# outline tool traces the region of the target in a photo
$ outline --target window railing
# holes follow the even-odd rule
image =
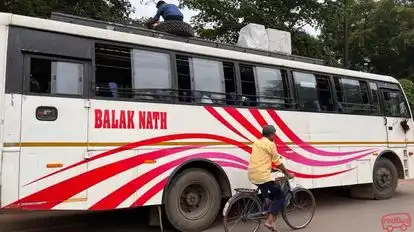
[[[219,92],[203,91],[184,89],[144,89],[120,88],[112,89],[108,87],[97,87],[95,89],[95,96],[117,98],[125,98],[145,101],[165,103],[183,103],[206,104],[222,105],[245,106],[254,106],[284,109],[293,108],[298,104],[293,98],[269,96],[267,95],[251,95],[232,93],[223,93]]]

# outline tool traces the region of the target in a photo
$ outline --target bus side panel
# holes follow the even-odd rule
[[[410,179],[414,179],[414,147],[412,144],[408,146],[408,150],[409,156],[407,162],[407,167],[405,167],[405,178]]]
[[[404,179],[409,179],[414,178],[414,130],[414,125],[412,117],[413,112],[410,113],[411,118],[407,120],[407,123],[409,130],[405,132],[401,124],[401,123],[406,120],[402,115],[399,118],[395,117],[387,117],[388,125],[387,124],[388,137],[390,144],[388,145],[398,156],[402,163],[403,171],[404,175]],[[407,110],[411,111],[412,109],[402,86],[399,84],[400,90],[399,88],[400,93],[404,99],[406,106]],[[400,109],[400,113],[404,110]],[[394,143],[399,142],[398,145]],[[391,126],[392,130],[389,129]],[[400,103],[400,107],[402,106]]]
[[[1,207],[5,207],[18,199],[19,184],[19,152],[17,151],[13,152],[13,151],[8,152],[4,151],[2,158],[2,182],[1,203]]]
[[[414,179],[414,122],[413,118],[414,112],[412,111],[413,107],[410,107],[410,103],[407,98],[406,93],[404,93],[404,96],[407,102],[408,108],[408,109],[411,113],[411,117],[407,122],[407,123],[410,128],[406,133],[406,141],[408,141],[406,154],[403,154],[402,159],[404,171],[404,178],[407,179]],[[401,89],[403,89],[402,86]]]
[[[6,56],[7,36],[7,30],[6,26],[0,26],[0,78],[0,84],[1,82],[0,88],[0,110],[5,108],[1,107],[3,104],[3,100],[5,74]],[[3,150],[0,153],[0,178],[1,176],[2,170],[1,166],[2,162]],[[0,148],[3,149],[3,134],[1,132],[0,134],[0,139],[1,143],[0,144]],[[3,116],[4,112],[0,111],[1,119],[3,119]],[[3,124],[1,124],[0,127],[0,131],[3,131]],[[0,189],[1,187],[1,180],[0,182]]]
[[[414,179],[414,124],[413,119],[411,119],[407,121],[410,128],[410,129],[407,133],[407,139],[408,143],[407,148],[407,155],[403,156],[403,160],[402,160],[404,168],[404,173],[405,179]],[[414,112],[411,113],[414,114]]]
[[[249,153],[233,145],[213,139],[208,139],[209,135],[215,135],[241,142],[245,142],[245,140],[224,126],[203,107],[195,106],[113,101],[92,99],[91,104],[89,122],[88,144],[96,146],[88,148],[90,157],[95,157],[113,149],[121,144],[126,149],[99,159],[91,160],[88,164],[88,172],[101,169],[114,174],[110,177],[103,179],[88,189],[88,208],[96,210],[103,210],[117,208],[125,208],[136,206],[161,204],[164,187],[167,179],[178,166],[187,161],[187,157],[209,159],[221,166],[226,170],[232,186],[239,187],[252,187],[247,178],[244,165],[248,162]],[[237,125],[236,121],[226,114],[222,108],[217,106],[216,110],[234,125],[240,131],[253,139],[247,130]],[[161,114],[163,119],[154,121],[149,117],[152,113]],[[235,164],[237,168],[229,168],[229,162],[235,162],[230,159],[238,161],[241,165]],[[121,115],[126,115],[126,126],[121,127]],[[137,161],[137,157],[145,157],[146,162],[142,164]],[[165,141],[158,141],[153,139],[165,137]],[[112,168],[114,163],[120,163],[118,168]],[[132,165],[126,170],[120,167]],[[218,143],[213,146],[209,143]],[[197,134],[203,136],[191,136]],[[108,125],[104,126],[105,120]]]
[[[301,112],[287,111],[277,111],[281,118],[294,133],[297,136],[304,141],[310,141],[311,137],[309,121],[312,120],[312,114],[305,113]],[[302,173],[315,174],[315,167],[308,165],[304,165],[290,158],[281,158],[287,168]],[[283,141],[290,142],[289,146],[292,150],[292,152],[303,153],[305,152],[306,157],[312,158],[313,154],[308,153],[300,148],[299,144],[291,142],[291,139],[279,128],[277,128],[277,134],[279,138]],[[297,180],[297,183],[306,188],[314,188],[315,184],[315,180],[311,178],[302,178]],[[264,115],[266,121],[272,124],[274,123],[272,118],[266,117],[265,111],[261,110],[262,115]],[[248,115],[248,111],[246,111],[244,115]],[[255,127],[260,128],[260,124]],[[278,149],[281,150],[280,146]]]
[[[309,113],[310,141],[316,143],[314,146],[320,150],[332,152],[351,152],[357,150],[365,150],[370,149],[378,152],[386,146],[387,140],[382,117],[377,117],[357,115],[324,114],[316,113]],[[332,162],[332,165],[319,165],[313,168],[313,175],[319,175],[326,173],[332,173],[346,171],[344,174],[314,180],[314,188],[319,188],[342,185],[348,185],[372,183],[372,170],[376,156],[366,152],[361,152],[351,156],[327,157],[320,153],[308,154],[309,157],[315,160],[320,160],[324,162]],[[343,162],[353,157],[357,157],[348,162]],[[362,132],[369,132],[370,136],[366,136],[367,134]],[[333,164],[338,163],[338,165]]]
[[[0,111],[0,118],[3,123],[1,125],[1,141],[0,145],[2,150],[1,155],[1,206],[3,207],[18,199],[18,189],[19,167],[19,149],[13,148],[9,148],[6,144],[10,142],[14,142],[19,141],[20,123],[19,119],[20,111],[20,95],[5,95],[5,88],[7,52],[9,27],[4,26],[0,26]]]
[[[21,111],[21,103],[22,95],[18,94],[6,94],[4,100],[4,107],[1,108],[5,111],[4,115],[3,138],[4,145],[3,154],[2,181],[2,200],[1,198],[2,208],[18,200],[19,196],[18,190],[19,192],[20,152],[20,147],[15,144],[20,142],[21,123],[20,119]]]

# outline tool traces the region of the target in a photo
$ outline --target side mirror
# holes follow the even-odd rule
[[[410,128],[408,124],[408,119],[406,119],[402,121],[401,120],[400,124],[405,133],[409,130],[410,130]]]

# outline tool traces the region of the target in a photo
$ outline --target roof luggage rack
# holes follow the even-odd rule
[[[247,53],[278,58],[282,59],[291,60],[315,64],[323,65],[325,61],[318,59],[312,58],[293,55],[284,54],[255,49],[241,47],[236,45],[228,44],[224,43],[214,42],[193,37],[189,38],[177,36],[163,32],[147,29],[138,25],[128,25],[98,20],[55,12],[52,12],[50,19],[57,21],[75,24],[116,31],[139,35],[165,39],[181,42],[223,49]]]

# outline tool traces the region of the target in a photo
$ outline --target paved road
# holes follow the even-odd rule
[[[317,211],[314,219],[307,229],[300,230],[303,232],[347,232],[351,231],[358,232],[378,232],[383,231],[381,225],[381,217],[386,214],[403,212],[410,213],[414,218],[414,181],[400,182],[397,196],[393,199],[382,201],[351,199],[342,191],[319,191],[315,193],[317,200]],[[115,231],[120,232],[155,232],[159,230],[145,226],[147,211],[143,210],[126,210],[124,211],[91,213],[75,212],[27,212],[23,213],[15,212],[4,213],[0,215],[0,232],[40,232],[53,231],[70,232],[74,231],[103,232]],[[223,232],[222,227],[218,218],[217,225],[205,232]],[[291,231],[281,219],[279,226],[281,232]],[[414,224],[407,231],[414,232]],[[261,232],[268,232],[262,228]]]

